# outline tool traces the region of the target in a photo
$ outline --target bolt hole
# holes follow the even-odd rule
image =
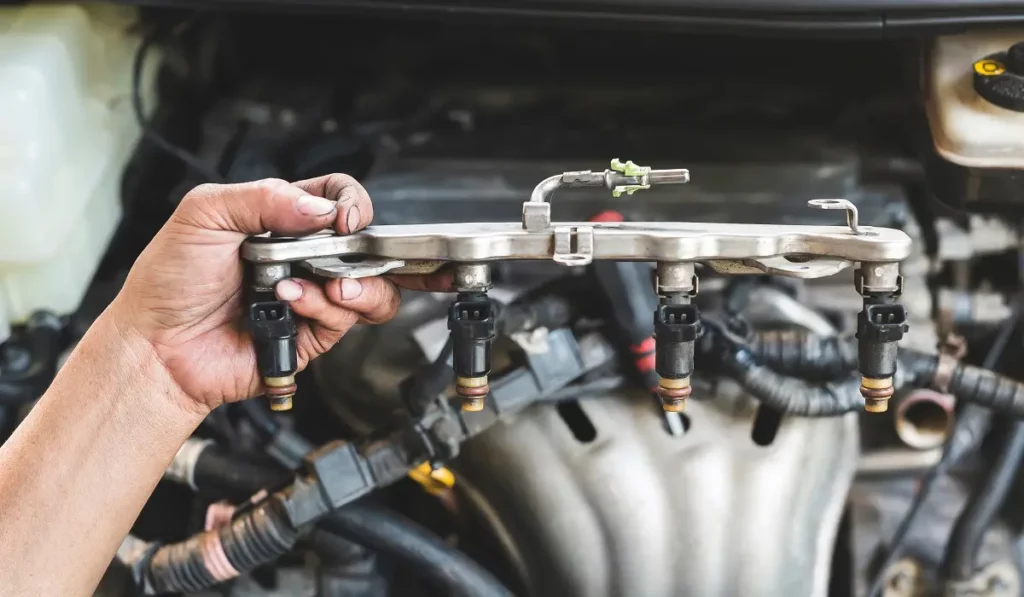
[[[793,263],[805,263],[811,260],[813,256],[807,255],[802,255],[799,254],[795,255],[785,255],[784,258],[787,261]]]
[[[338,259],[344,263],[349,264],[357,264],[362,263],[366,261],[366,256],[362,255],[348,255],[344,256],[339,256]]]
[[[591,443],[597,438],[597,431],[590,419],[580,406],[578,400],[571,400],[559,403],[556,408],[559,415],[577,440],[582,443]]]
[[[782,419],[782,413],[762,403],[758,408],[752,429],[751,436],[754,443],[759,446],[768,446],[772,444],[781,425]]]

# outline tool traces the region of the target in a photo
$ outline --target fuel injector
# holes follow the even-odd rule
[[[491,346],[495,336],[495,309],[486,292],[491,286],[489,266],[481,264],[457,265],[455,273],[456,298],[449,309],[448,326],[451,335],[453,366],[456,378],[456,392],[462,399],[462,411],[477,412],[483,410],[490,389],[488,377],[491,364]]]
[[[697,291],[697,281],[693,263],[659,263],[657,270],[657,292],[659,296],[659,304],[654,313],[655,369],[659,378],[658,392],[665,412],[682,412],[685,408],[685,402],[691,391],[690,378],[693,372],[695,343],[701,334],[702,328],[697,307],[689,302]]]
[[[289,304],[274,297],[274,287],[277,282],[289,276],[290,268],[288,264],[260,264],[255,266],[248,317],[256,353],[257,365],[271,409],[275,411],[286,411],[292,409],[292,399],[296,392],[295,375],[298,367],[296,349],[297,319]]]
[[[859,369],[862,377],[860,391],[865,400],[865,410],[869,412],[884,412],[888,410],[888,402],[894,393],[893,380],[897,367],[897,345],[908,330],[906,308],[897,301],[902,289],[902,279],[898,272],[898,264],[878,264],[864,263],[856,273],[857,290],[863,296],[863,309],[858,316],[857,332]]]

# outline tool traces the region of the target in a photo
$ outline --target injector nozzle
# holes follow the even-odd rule
[[[296,391],[295,375],[298,367],[296,349],[297,325],[296,318],[288,303],[283,301],[264,301],[251,303],[249,316],[251,330],[256,351],[257,365],[265,387],[265,394],[269,399],[271,409],[277,411],[286,411],[292,409],[292,399]]]
[[[495,334],[495,316],[494,307],[485,292],[459,292],[449,311],[448,326],[451,334],[453,366],[456,377],[456,393],[463,399],[462,410],[470,412],[482,411],[489,391],[489,376],[491,361],[491,347]]]
[[[893,298],[889,295],[884,297],[865,296],[864,308],[858,316],[857,334],[858,344],[859,369],[862,376],[860,391],[865,400],[865,409],[870,412],[885,412],[888,408],[888,402],[894,392],[893,379],[897,366],[897,344],[908,330],[906,309],[902,304],[890,302]]]
[[[701,333],[701,325],[697,305],[687,304],[663,304],[656,308],[654,319],[655,355],[655,368],[659,378],[658,392],[665,410],[671,412],[682,412],[685,408],[685,400],[691,394],[690,378],[694,369],[694,353],[695,343]]]

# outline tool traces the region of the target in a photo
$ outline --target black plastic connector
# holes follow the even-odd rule
[[[695,342],[701,336],[702,328],[697,307],[691,304],[660,304],[655,311],[654,321],[655,355],[655,369],[659,377],[659,386],[658,391],[665,409],[672,412],[683,411],[686,399],[691,392],[689,381],[694,369]]]
[[[864,377],[881,380],[895,375],[897,363],[897,344],[908,330],[906,310],[903,305],[896,303],[889,304],[866,304],[858,317],[857,338],[859,342],[859,370]]]
[[[297,368],[296,343],[297,331],[297,324],[295,316],[288,303],[281,301],[268,301],[251,304],[250,319],[257,356],[257,363],[262,377],[282,377],[296,374]]]
[[[688,377],[694,372],[694,344],[701,334],[702,328],[697,307],[691,304],[669,305],[662,304],[656,309],[654,322],[656,350],[656,371],[662,378],[677,379]]]
[[[448,327],[451,333],[453,356],[453,366],[456,377],[456,391],[464,400],[464,409],[474,411],[482,410],[484,400],[489,392],[488,377],[491,365],[491,346],[495,337],[496,319],[494,306],[484,292],[460,292],[449,309]]]
[[[254,302],[250,307],[249,320],[256,352],[258,369],[266,387],[266,393],[271,400],[271,408],[275,410],[288,410],[291,406],[291,399],[296,390],[294,376],[298,368],[296,349],[297,320],[288,303],[281,301]]]
[[[891,301],[891,294],[884,297],[865,297],[864,308],[858,316],[858,324],[856,336],[858,343],[858,365],[862,378],[861,393],[865,400],[865,409],[871,412],[883,412],[887,410],[889,398],[894,394],[893,377],[896,373],[898,357],[898,343],[908,330],[906,310],[903,305]]]

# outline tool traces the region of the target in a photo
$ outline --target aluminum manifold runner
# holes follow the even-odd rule
[[[902,284],[897,265],[911,253],[911,238],[899,230],[859,225],[857,208],[846,199],[816,199],[809,202],[811,208],[845,210],[846,226],[660,222],[551,222],[551,197],[560,188],[603,187],[619,198],[658,185],[687,183],[690,175],[686,169],[654,169],[615,159],[607,170],[567,172],[541,180],[523,206],[521,221],[493,223],[450,223],[372,226],[350,236],[326,232],[299,238],[264,236],[248,239],[241,255],[253,265],[253,289],[266,298],[276,282],[289,275],[292,263],[326,278],[357,278],[385,274],[431,273],[448,264],[454,265],[457,295],[449,315],[458,390],[467,410],[481,410],[488,392],[490,344],[494,334],[494,316],[485,292],[490,288],[490,262],[516,260],[551,260],[569,266],[584,266],[595,260],[656,262],[659,305],[653,316],[661,397],[667,410],[681,410],[690,391],[694,341],[702,332],[699,313],[691,301],[698,288],[695,264],[699,262],[722,274],[770,274],[798,278],[829,277],[859,262],[856,289],[865,301],[858,325],[863,396],[868,410],[883,411],[891,394],[897,343],[906,330],[906,312],[898,302]],[[267,300],[251,305],[250,316],[255,330],[260,364],[272,403],[286,409],[294,392],[293,360],[280,357],[293,324],[283,325],[276,320],[292,317],[283,302]]]

